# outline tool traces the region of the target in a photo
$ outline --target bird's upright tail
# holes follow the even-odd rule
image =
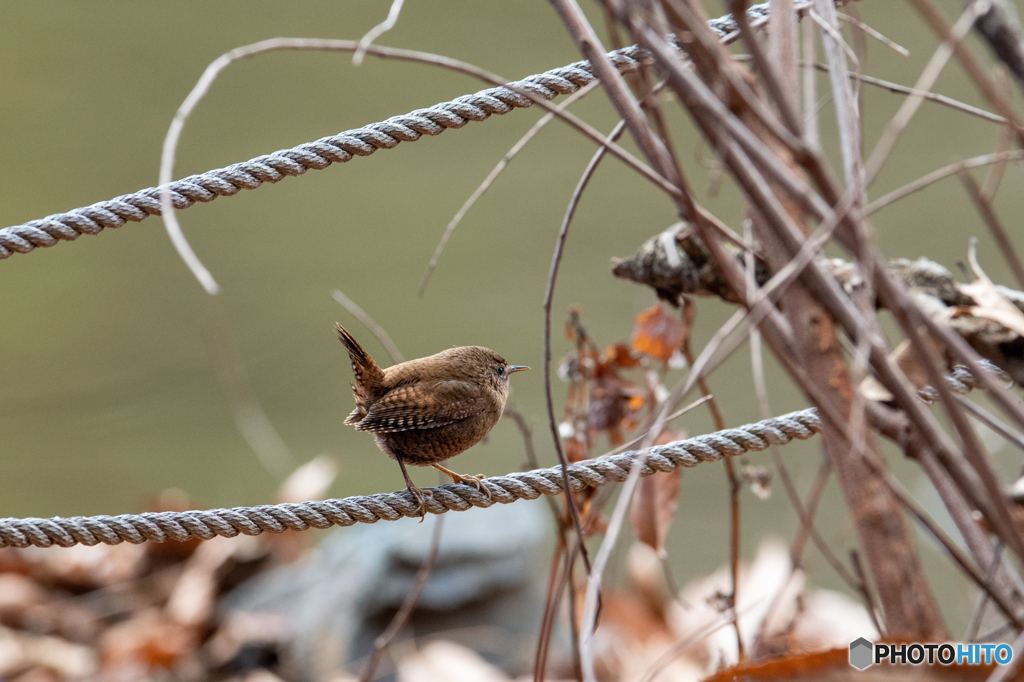
[[[374,360],[339,322],[336,327],[340,340],[346,348],[350,357],[355,381],[353,387],[359,403],[362,399],[371,400],[375,398],[374,394],[384,381],[384,372]]]

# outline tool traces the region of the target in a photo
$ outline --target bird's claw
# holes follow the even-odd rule
[[[433,492],[429,490],[424,490],[414,486],[410,486],[406,489],[416,498],[418,505],[421,524],[425,519],[427,511],[425,497],[433,501]]]
[[[489,499],[493,499],[490,490],[481,482],[487,477],[483,474],[478,474],[474,475],[460,475],[458,480],[453,482],[464,484],[471,484],[480,492],[485,494]]]

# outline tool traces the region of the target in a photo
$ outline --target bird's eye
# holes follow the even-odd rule
[[[497,371],[498,375],[500,376],[504,376],[505,372],[505,367],[503,366],[498,366]]]

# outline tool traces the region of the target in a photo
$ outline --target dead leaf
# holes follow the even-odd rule
[[[587,458],[587,449],[584,440],[575,435],[565,442],[565,452],[567,460],[571,463],[579,462]]]
[[[985,273],[978,264],[976,251],[977,245],[976,239],[972,239],[968,254],[969,263],[977,278],[973,283],[958,286],[959,290],[973,299],[977,305],[965,309],[967,313],[975,317],[991,320],[1024,337],[1024,315],[999,289]]]
[[[977,318],[987,319],[995,322],[1019,335],[1024,336],[1024,315],[1006,299],[1002,298],[1006,305],[986,307],[978,306],[962,308],[958,310]],[[964,285],[964,289],[973,285]]]
[[[42,587],[34,580],[24,575],[12,573],[0,573],[0,618],[9,623],[21,619],[22,615],[30,608],[46,601],[46,594]]]
[[[751,664],[746,664],[726,669],[709,678],[704,682],[725,682],[748,676],[763,679],[817,680],[834,675],[846,673],[850,670],[848,647],[817,653],[791,655]]]
[[[198,627],[209,621],[213,613],[216,598],[222,587],[221,580],[225,572],[232,564],[258,561],[266,554],[260,538],[241,535],[234,538],[216,537],[203,543],[197,551],[188,559],[169,596],[165,608],[166,614],[177,623],[191,627]]]
[[[420,650],[401,659],[398,664],[398,682],[435,682],[442,679],[448,682],[512,682],[510,678],[502,671],[488,663],[477,653],[461,645],[448,641],[436,641],[427,645]]]
[[[677,469],[670,472],[659,472],[640,480],[631,506],[630,519],[635,532],[639,540],[653,549],[660,555],[664,552],[665,541],[677,508],[679,491],[681,484],[681,471]]]
[[[641,365],[641,358],[629,347],[623,343],[619,343],[606,348],[604,360],[608,364],[616,366],[620,368],[631,368]]]
[[[620,427],[630,428],[635,405],[642,406],[644,394],[631,383],[620,376],[613,366],[605,365],[598,371],[591,385],[590,394],[588,420],[589,427],[595,434],[604,431],[608,432],[611,445],[616,446],[625,441],[620,432]],[[639,403],[634,399],[640,398]]]
[[[89,589],[122,583],[136,578],[145,570],[147,550],[144,545],[123,543],[118,545],[77,545],[66,548],[55,546],[45,548],[29,547],[18,552],[29,568],[29,573],[37,579],[79,589]]]
[[[633,348],[667,363],[680,347],[685,337],[686,330],[683,324],[668,312],[662,304],[658,304],[644,311],[636,318],[631,338]]]
[[[195,652],[197,645],[197,634],[194,629],[175,622],[157,609],[148,609],[127,620],[117,624],[105,631],[100,639],[99,646],[105,670],[128,669],[171,668]]]
[[[45,673],[56,679],[81,679],[95,674],[97,667],[96,655],[90,647],[72,643],[58,637],[25,633],[0,626],[0,675],[11,680],[17,674],[19,679],[26,675],[31,679],[44,679],[39,676]]]
[[[282,678],[275,674],[264,668],[260,668],[247,673],[241,682],[284,682]],[[346,675],[332,678],[330,682],[341,682],[344,680],[356,680],[357,678]]]

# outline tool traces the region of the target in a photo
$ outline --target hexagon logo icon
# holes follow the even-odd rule
[[[873,643],[862,637],[850,643],[849,664],[859,670],[863,670],[873,664]]]

